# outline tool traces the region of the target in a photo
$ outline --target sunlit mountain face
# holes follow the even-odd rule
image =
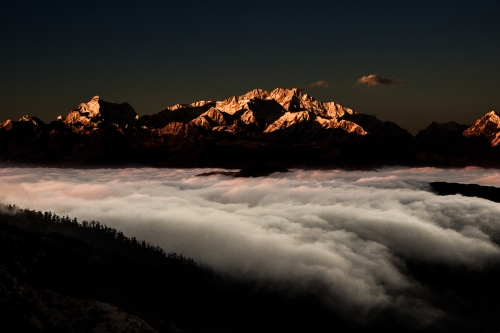
[[[445,327],[461,327],[466,330],[481,323],[485,329],[496,323],[492,312],[498,311],[498,287],[489,280],[500,273],[499,203],[479,198],[458,195],[440,196],[433,193],[429,182],[441,181],[500,186],[500,174],[497,170],[476,168],[456,169],[429,168],[385,168],[374,171],[317,171],[295,170],[285,173],[275,173],[265,178],[237,178],[223,175],[197,176],[212,169],[152,169],[148,168],[92,169],[3,168],[0,173],[0,201],[32,209],[72,216],[87,220],[97,220],[124,233],[159,245],[167,251],[176,251],[234,277],[264,282],[292,284],[297,290],[306,291],[318,298],[335,313],[350,321],[371,325],[389,316],[418,331],[434,330]]]
[[[177,104],[152,115],[139,116],[129,103],[110,103],[97,96],[48,124],[33,116],[24,116],[17,121],[7,120],[0,125],[0,163],[64,167],[91,166],[211,167],[240,168],[255,165],[270,165],[295,168],[310,167],[316,168],[371,169],[384,165],[433,166],[463,166],[474,165],[486,167],[498,166],[500,159],[498,144],[500,135],[500,118],[493,110],[479,119],[471,126],[450,122],[442,124],[434,122],[414,137],[394,122],[378,120],[375,116],[359,113],[334,102],[322,102],[296,88],[290,89],[277,88],[270,91],[255,89],[245,94],[220,101],[200,101],[189,104]]]

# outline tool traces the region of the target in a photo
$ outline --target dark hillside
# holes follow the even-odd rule
[[[196,264],[193,260],[174,253],[167,254],[160,248],[132,238],[125,237],[122,233],[93,221],[78,223],[74,220],[50,214],[25,210],[13,215],[14,208],[10,208],[12,213],[1,213],[0,218],[0,267],[2,278],[0,282],[0,313],[7,314],[10,322],[26,332],[84,332],[88,331],[145,332],[155,330],[162,332],[253,332],[284,330],[297,332],[308,327],[315,327],[318,331],[322,325],[339,328],[343,327],[340,320],[321,306],[320,302],[310,295],[288,292],[289,286],[279,286],[279,292],[270,286],[265,288],[254,282],[239,282],[221,275],[206,267]]]

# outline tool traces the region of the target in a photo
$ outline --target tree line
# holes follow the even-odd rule
[[[39,227],[43,228],[51,224],[65,226],[71,228],[80,228],[90,230],[95,233],[102,235],[109,239],[113,239],[121,243],[130,245],[135,247],[139,247],[187,266],[199,266],[192,258],[184,257],[183,255],[172,252],[167,253],[164,249],[157,245],[156,246],[144,240],[140,240],[135,237],[127,237],[120,231],[94,220],[88,221],[84,220],[79,222],[76,217],[72,218],[68,216],[60,216],[49,211],[44,212],[27,209],[21,209],[12,204],[2,205],[5,207],[4,214],[15,216],[18,221],[24,224],[29,224],[31,228]]]

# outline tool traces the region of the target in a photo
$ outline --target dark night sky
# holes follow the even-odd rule
[[[3,4],[0,11],[0,121],[10,118],[18,119],[24,114],[35,115],[49,121],[97,95],[110,102],[129,102],[139,114],[151,114],[176,103],[188,103],[204,99],[219,100],[257,88],[263,89],[305,87],[307,92],[321,101],[334,101],[359,112],[373,114],[384,120],[391,120],[414,133],[434,120],[441,122],[453,120],[469,124],[490,110],[500,111],[500,1],[461,1],[343,1],[256,1],[241,3],[230,1],[126,1],[108,3],[85,1],[63,3],[52,1],[20,1]],[[405,80],[404,84],[370,86],[355,84],[360,77],[376,73],[385,78]],[[307,88],[312,82],[326,80],[330,86]]]

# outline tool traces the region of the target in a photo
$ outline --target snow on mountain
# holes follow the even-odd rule
[[[13,125],[13,124],[12,120],[8,119],[7,120],[3,122],[0,126],[0,129],[3,131],[10,131],[12,129]]]
[[[287,112],[281,117],[273,123],[266,128],[264,132],[268,133],[277,131],[282,130],[294,125],[306,122],[310,122],[315,119],[314,114],[308,111],[299,111],[297,112]]]
[[[27,115],[23,115],[18,121],[13,121],[9,119],[0,124],[0,130],[3,131],[9,131],[13,129],[14,128],[18,128],[20,127],[26,129],[30,129],[32,130],[40,126],[44,125],[43,121],[36,117],[31,117]]]
[[[498,146],[500,143],[500,117],[495,111],[491,111],[479,119],[470,127],[463,131],[463,136],[468,138],[477,137],[483,137],[487,139],[492,146]]]
[[[270,163],[291,163],[290,165],[319,165],[363,167],[372,163],[442,163],[452,165],[482,164],[490,166],[500,161],[500,150],[487,148],[500,146],[500,115],[492,111],[479,119],[471,127],[451,122],[444,124],[433,123],[415,137],[393,122],[383,121],[372,115],[357,113],[334,102],[321,102],[297,89],[276,89],[269,91],[258,89],[220,101],[205,100],[188,104],[176,104],[152,115],[139,116],[128,103],[109,103],[97,96],[47,125],[35,117],[24,116],[17,121],[7,120],[0,124],[0,138],[6,144],[0,145],[0,160],[53,161],[60,163],[115,163],[119,161],[149,163],[153,165],[190,166],[215,166],[234,167],[262,159]]]
[[[271,91],[267,91],[260,89],[255,89],[241,96],[234,96],[223,101],[216,102],[216,108],[228,113],[233,114],[237,111],[244,109],[250,109],[248,103],[254,99],[263,100],[273,100],[277,102],[288,112],[307,111],[312,112],[319,116],[333,118],[341,117],[346,113],[353,114],[353,111],[333,102],[323,103],[316,100],[311,96],[302,92],[296,88],[290,89],[277,88]]]
[[[219,110],[213,107],[212,107],[207,111],[205,112],[195,119],[190,122],[191,123],[195,124],[195,125],[199,123],[202,124],[201,127],[211,128],[215,126],[225,126],[227,125],[226,120],[222,112]]]
[[[339,128],[343,130],[348,133],[353,133],[359,135],[364,135],[369,134],[362,127],[355,123],[351,121],[345,120],[343,119],[339,121],[336,119],[326,119],[318,117],[317,120],[320,124],[322,128],[327,129]]]
[[[202,134],[207,135],[212,132],[268,134],[277,137],[286,137],[291,134],[309,138],[314,138],[324,130],[335,133],[334,138],[351,135],[383,134],[382,137],[388,137],[385,133],[394,132],[396,136],[408,133],[396,125],[386,124],[375,117],[357,113],[334,102],[321,102],[296,88],[290,89],[277,88],[270,91],[255,89],[239,96],[234,96],[222,101],[205,100],[188,104],[178,104],[168,107],[156,114],[139,117],[133,108],[127,103],[108,103],[96,95],[88,103],[82,103],[64,118],[59,116],[56,122],[66,125],[71,131],[82,134],[111,130],[122,132],[128,129],[133,129],[149,132],[158,136],[170,135],[185,136]],[[26,116],[19,121],[32,122],[35,126],[42,122]],[[12,127],[12,122],[8,121],[1,124],[1,129],[5,131]]]
[[[325,129],[339,128],[347,132],[363,135],[368,133],[361,126],[351,121],[338,119],[346,115],[352,115],[356,113],[351,110],[333,102],[324,103],[319,101],[295,88],[291,89],[277,88],[271,91],[267,91],[260,89],[255,89],[240,96],[234,96],[222,101],[202,101],[190,104],[178,104],[167,108],[155,115],[141,117],[139,122],[153,128],[162,128],[168,124],[174,122],[188,123],[201,129],[217,131],[238,132],[251,128],[266,133],[278,132],[294,125],[307,124],[311,125],[313,123]]]
[[[31,117],[27,115],[23,115],[19,120],[19,122],[23,122],[30,123],[36,126],[37,126],[44,123],[42,121],[35,117]]]
[[[133,108],[127,103],[118,104],[106,102],[98,96],[94,96],[88,103],[82,103],[64,118],[58,117],[57,121],[62,121],[75,132],[85,133],[113,128],[121,131],[126,128],[140,128],[160,136],[167,135],[189,136],[202,133],[217,132],[239,133],[249,131],[278,135],[287,135],[296,128],[301,127],[300,134],[312,137],[322,130],[340,130],[340,133],[360,135],[374,134],[384,138],[411,137],[405,130],[390,122],[382,122],[374,116],[357,113],[334,102],[321,102],[296,88],[290,89],[277,88],[271,91],[255,89],[239,96],[234,96],[221,101],[204,100],[188,104],[178,104],[168,107],[156,114],[139,117]],[[476,121],[474,125],[464,130],[464,126],[452,122],[444,124],[433,123],[415,137],[416,142],[429,144],[436,140],[447,141],[443,139],[456,136],[465,138],[485,137],[492,146],[500,145],[500,116],[492,110]],[[29,122],[36,126],[42,123],[38,118],[24,116],[18,122]],[[0,127],[4,131],[11,130],[14,122],[7,120]]]
[[[117,103],[110,103],[103,100],[98,96],[94,96],[88,103],[82,103],[75,109],[69,112],[64,122],[76,132],[83,132],[96,130],[100,128],[123,127],[133,126],[139,117],[133,108],[127,103],[115,104]]]

